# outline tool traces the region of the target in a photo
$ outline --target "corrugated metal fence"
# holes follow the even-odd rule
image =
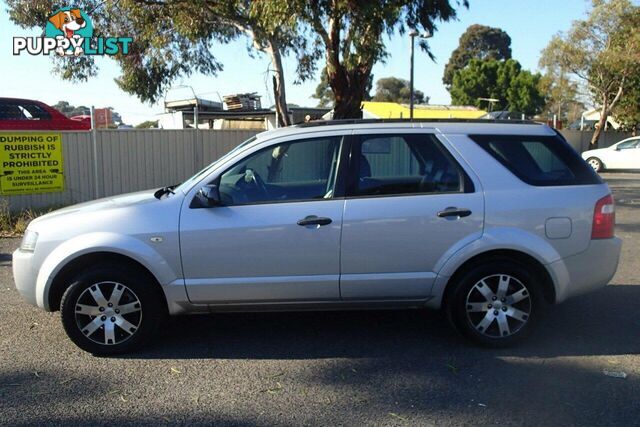
[[[95,130],[97,158],[94,155],[92,132],[62,132],[65,187],[63,192],[2,197],[9,202],[10,210],[68,205],[107,196],[164,186],[181,182],[209,163],[220,157],[245,140],[255,135],[257,131],[241,130],[220,130],[214,131],[189,130]],[[93,165],[97,164],[97,173]]]
[[[559,132],[566,138],[568,142],[577,152],[581,153],[588,150],[596,148],[606,148],[633,135],[629,132],[620,132],[614,131],[602,132],[600,135],[597,147],[591,147],[590,142],[594,131],[564,130],[564,129]]]

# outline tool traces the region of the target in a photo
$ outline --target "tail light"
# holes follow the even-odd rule
[[[615,213],[614,200],[611,194],[610,194],[596,201],[593,218],[591,239],[602,239],[614,237],[615,217]]]

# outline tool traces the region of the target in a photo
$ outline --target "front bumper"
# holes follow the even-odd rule
[[[13,252],[12,266],[14,279],[16,288],[26,301],[37,307],[36,286],[38,271],[34,264],[34,254],[31,252],[24,252],[19,249]]]
[[[559,260],[548,265],[555,275],[556,289],[556,303],[560,303],[568,298],[594,291],[607,285],[616,273],[623,241],[619,238],[615,237],[608,239],[599,239],[591,240],[588,249],[575,255]]]

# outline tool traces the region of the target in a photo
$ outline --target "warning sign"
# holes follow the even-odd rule
[[[62,140],[61,133],[23,132],[0,132],[0,195],[8,195],[31,194],[64,191]]]

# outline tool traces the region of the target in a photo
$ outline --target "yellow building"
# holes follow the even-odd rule
[[[476,119],[486,114],[486,111],[480,110],[475,107],[469,106],[424,105],[414,105],[414,118],[419,119]],[[363,118],[378,118],[382,119],[393,118],[403,118],[408,119],[410,115],[409,105],[405,104],[401,104],[390,102],[363,102]]]

